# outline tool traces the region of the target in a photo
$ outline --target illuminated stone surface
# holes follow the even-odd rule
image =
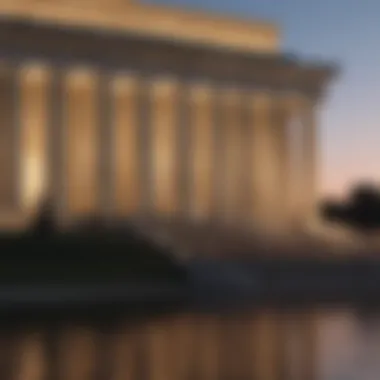
[[[106,2],[36,1],[0,2],[0,13],[13,16],[0,22],[0,43],[4,53],[0,73],[1,118],[0,123],[0,165],[3,179],[0,185],[1,219],[10,214],[31,214],[45,197],[53,199],[58,222],[66,223],[93,215],[150,220],[220,223],[235,228],[254,228],[268,232],[288,232],[294,228],[302,228],[314,213],[317,158],[315,108],[325,86],[335,71],[333,67],[291,60],[279,52],[277,28],[266,23],[242,22],[204,15],[195,21],[195,13],[118,1]],[[299,135],[299,157],[296,164],[292,160],[291,134]],[[20,18],[28,14],[45,23],[33,24]],[[257,54],[265,50],[277,53],[268,55]],[[293,173],[295,165],[299,167],[297,176]],[[18,58],[7,58],[9,51]],[[105,27],[110,33],[101,34]],[[289,127],[296,120],[297,126]]]

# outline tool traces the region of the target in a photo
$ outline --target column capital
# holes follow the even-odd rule
[[[252,98],[252,102],[254,107],[259,107],[257,108],[266,107],[269,105],[273,102],[273,95],[268,92],[262,91],[256,91],[252,93],[251,93],[250,97]]]
[[[153,95],[156,96],[166,96],[170,95],[177,90],[179,83],[175,79],[171,78],[160,78],[153,80],[151,84]]]
[[[286,94],[281,96],[277,101],[279,106],[282,107],[288,113],[289,117],[298,117],[308,110],[313,110],[316,105],[313,99],[303,96],[296,94]]]
[[[135,76],[131,74],[116,74],[111,77],[111,88],[114,93],[118,95],[118,94],[122,94],[133,89],[136,89],[139,83],[138,78]]]
[[[85,86],[94,84],[94,79],[96,75],[96,71],[88,68],[78,66],[73,68],[66,71],[67,82],[75,86],[81,86],[85,85]]]
[[[51,70],[49,66],[43,63],[37,62],[32,62],[27,64],[20,67],[20,75],[23,75],[23,79],[29,84],[35,83],[39,83],[44,81],[48,81],[51,75]]]
[[[203,102],[209,100],[212,96],[214,92],[213,88],[209,85],[204,83],[196,83],[192,85],[190,85],[189,90],[190,99],[197,102]]]

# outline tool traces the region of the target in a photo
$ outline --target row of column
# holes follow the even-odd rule
[[[1,100],[0,131],[2,180],[0,198],[2,205],[16,204],[18,199],[25,208],[32,207],[45,194],[50,192],[62,218],[74,218],[94,213],[124,216],[138,215],[220,220],[225,223],[270,225],[288,223],[291,218],[303,218],[311,209],[313,202],[315,159],[315,142],[312,103],[299,97],[219,88],[203,84],[186,85],[169,78],[154,79],[140,78],[127,75],[110,76],[83,68],[61,71],[37,65],[17,69],[4,66],[0,75],[0,96]],[[289,125],[295,120],[300,121],[294,131],[304,137],[299,143],[301,154],[297,163],[293,159]],[[294,170],[295,166],[300,168],[297,178]]]
[[[269,312],[261,312],[256,315],[230,316],[208,315],[185,315],[171,316],[130,325],[127,321],[125,326],[110,329],[82,328],[73,325],[69,328],[47,332],[40,330],[22,332],[6,340],[0,341],[1,347],[8,349],[2,354],[3,362],[0,371],[4,377],[10,380],[40,380],[54,378],[65,380],[93,380],[101,378],[113,380],[132,380],[136,379],[153,380],[225,380],[232,379],[301,380],[318,378],[317,369],[319,344],[317,332],[315,315],[311,314],[290,317]]]
[[[14,78],[15,78],[13,69],[4,65],[0,65],[0,118],[1,122],[0,127],[0,206],[2,210],[7,211],[11,210],[16,206],[18,197],[18,183],[16,174],[18,171],[18,161],[19,155],[17,149],[16,143],[19,139],[18,117],[14,105],[17,100],[17,93]]]

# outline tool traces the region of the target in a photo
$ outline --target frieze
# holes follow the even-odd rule
[[[286,56],[279,54],[261,54],[243,53],[227,49],[209,48],[191,44],[124,34],[110,33],[105,34],[82,28],[61,28],[50,25],[37,25],[27,21],[23,22],[7,20],[0,23],[0,54],[3,59],[15,59],[21,61],[34,60],[38,59],[53,65],[86,65],[105,70],[128,70],[137,71],[145,75],[168,75],[177,77],[182,81],[207,80],[227,83],[237,86],[250,86],[289,91],[294,90],[319,95],[338,71],[335,66],[300,62],[295,59],[289,60]]]

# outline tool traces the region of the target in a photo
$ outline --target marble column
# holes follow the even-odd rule
[[[49,198],[53,205],[57,222],[60,224],[64,223],[66,218],[66,201],[67,185],[66,174],[64,170],[64,166],[66,159],[66,134],[64,130],[64,121],[63,117],[64,113],[63,105],[64,97],[64,77],[65,73],[63,69],[59,68],[52,71],[51,76],[49,103],[50,114],[48,122],[47,143],[48,167],[47,166],[48,186],[47,191]]]
[[[120,217],[129,217],[137,214],[140,208],[141,198],[141,194],[139,168],[140,163],[139,158],[138,103],[138,82],[137,78],[130,75],[118,75],[113,79],[112,86],[112,98],[113,128],[114,133],[113,146],[113,160],[114,182],[113,186],[115,203],[115,208],[116,214]]]
[[[301,116],[303,132],[303,172],[302,170],[303,179],[304,213],[305,223],[310,222],[316,215],[316,204],[317,166],[318,162],[317,151],[318,146],[317,135],[317,128],[315,110],[315,105],[313,99],[304,99],[302,102],[302,107]]]
[[[151,217],[153,210],[153,197],[154,193],[153,189],[152,146],[152,133],[151,116],[153,105],[153,101],[151,91],[151,81],[146,77],[140,77],[137,92],[137,99],[138,105],[137,120],[138,126],[137,131],[138,135],[137,139],[138,143],[138,167],[140,199],[138,214],[140,219],[144,220]]]
[[[273,113],[273,99],[271,93],[256,93],[252,98],[252,126],[253,130],[252,137],[252,207],[253,223],[256,228],[264,232],[268,232],[273,229],[277,217],[275,204],[276,202],[277,171],[276,160],[276,140]]]
[[[252,179],[254,164],[252,159],[253,151],[254,133],[252,120],[253,118],[251,99],[249,92],[243,91],[241,95],[240,103],[241,121],[240,129],[241,147],[241,153],[239,157],[240,163],[239,178],[240,188],[239,195],[240,199],[239,206],[239,212],[241,223],[244,229],[250,230],[252,226],[252,220],[255,204],[253,197]]]
[[[34,211],[41,203],[47,195],[48,177],[48,146],[47,146],[49,122],[49,101],[50,72],[47,67],[41,64],[35,63],[21,68],[20,73],[20,112],[21,146],[20,152],[21,168],[21,190],[22,206],[25,211]]]
[[[19,125],[17,117],[18,93],[18,83],[16,77],[17,73],[16,68],[4,62],[0,63],[0,170],[1,174],[0,191],[0,209],[6,212],[11,211],[15,211],[19,208],[20,188],[20,169],[19,165],[20,149],[20,136]]]
[[[98,170],[99,166],[98,155],[99,149],[98,116],[97,78],[95,73],[83,68],[77,68],[67,73],[65,84],[66,88],[65,97],[65,130],[67,138],[67,158],[65,161],[65,169],[67,177],[67,208],[70,218],[81,218],[93,215],[99,213],[99,201]]]
[[[111,91],[111,75],[106,72],[99,72],[97,80],[98,87],[94,89],[98,95],[98,123],[99,133],[98,170],[99,205],[100,210],[99,211],[103,218],[107,220],[111,220],[115,213],[115,206],[114,191],[113,187],[114,183],[114,179],[113,162],[112,158],[114,141],[114,130],[113,115],[111,106],[112,102]]]
[[[210,87],[203,85],[194,85],[190,90],[190,123],[189,127],[191,131],[189,142],[191,147],[190,180],[190,194],[191,198],[190,203],[190,213],[192,218],[196,220],[207,220],[211,217],[214,198],[213,167],[214,163],[213,161],[214,157],[213,152],[214,147],[213,118],[213,93]]]
[[[291,206],[292,178],[292,163],[290,129],[291,109],[286,97],[279,95],[275,100],[274,111],[274,128],[276,148],[276,182],[275,189],[276,193],[275,197],[276,217],[278,222],[278,226],[285,232],[289,230],[291,219]]]
[[[176,104],[177,92],[177,85],[172,79],[161,79],[152,83],[152,110],[151,115],[152,149],[151,163],[152,171],[153,206],[154,214],[160,217],[168,218],[173,217],[178,208],[177,169],[177,163],[176,150],[178,125],[177,120],[177,113],[178,109]]]
[[[303,126],[300,122],[300,101],[299,96],[290,93],[284,100],[287,109],[288,119],[289,119],[288,124],[290,143],[288,157],[290,157],[289,163],[287,187],[288,197],[287,205],[288,209],[288,221],[289,219],[291,229],[297,230],[304,222],[304,176],[303,172],[304,160],[304,130]]]
[[[239,112],[240,100],[239,94],[237,90],[229,89],[223,92],[222,97],[222,104],[221,111],[223,115],[223,125],[219,126],[223,129],[224,139],[224,150],[223,161],[218,163],[222,167],[223,179],[219,191],[222,192],[223,200],[221,214],[225,222],[229,224],[237,224],[239,215],[239,205],[241,198],[240,192],[242,184],[241,181],[240,170],[242,169],[240,157],[242,153],[241,128],[241,113]]]
[[[226,153],[226,148],[227,144],[226,139],[226,123],[224,111],[224,104],[223,87],[215,85],[213,85],[212,104],[211,102],[212,112],[212,174],[211,178],[212,194],[212,201],[210,209],[210,217],[213,224],[219,224],[225,219],[226,213],[225,200],[226,196],[225,181],[225,174],[226,176],[224,165]]]
[[[178,162],[177,167],[177,174],[178,204],[177,217],[182,220],[187,220],[191,208],[190,201],[191,192],[190,189],[190,179],[191,160],[192,154],[190,142],[191,132],[190,127],[191,129],[190,117],[191,105],[189,101],[189,88],[187,84],[181,84],[178,89],[178,116],[176,154]]]

